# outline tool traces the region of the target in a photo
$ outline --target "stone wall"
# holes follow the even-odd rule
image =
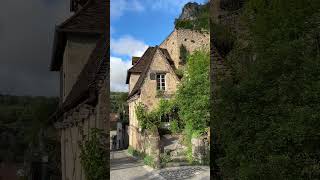
[[[91,128],[97,128],[98,125],[96,115],[96,108],[85,104],[81,104],[71,111],[65,114],[64,118],[64,122],[70,122],[70,125],[60,129],[61,145],[61,158],[62,180],[85,180],[85,175],[80,162],[80,156],[79,158],[80,152],[79,143],[83,141],[85,137],[88,133]]]
[[[192,138],[191,142],[192,144],[192,155],[194,160],[202,164],[206,162],[205,161],[209,162],[210,158],[209,157],[210,151],[209,146],[210,148],[209,141],[209,140],[207,136],[200,136],[202,137]]]
[[[140,76],[140,73],[131,73],[130,77],[129,86],[129,94],[131,92],[134,87]]]
[[[158,50],[155,55],[153,59],[146,77],[145,78],[143,86],[141,87],[141,91],[140,98],[141,102],[148,107],[148,111],[154,109],[157,105],[161,97],[157,95],[157,83],[156,79],[152,80],[150,78],[150,74],[153,73],[161,72],[162,73],[166,73],[165,78],[165,86],[166,88],[164,96],[169,96],[175,93],[177,89],[177,86],[179,82],[179,80],[172,68],[161,52]]]
[[[167,49],[177,68],[181,67],[182,66],[180,62],[181,60],[180,49],[181,45],[184,45],[189,52],[191,53],[197,50],[203,49],[209,51],[210,47],[210,34],[207,32],[194,31],[186,29],[178,29],[180,30],[175,29],[161,44],[160,47],[163,48]]]
[[[64,54],[62,67],[63,73],[61,74],[63,77],[63,91],[62,96],[64,102],[65,99],[68,95],[76,81],[80,73],[87,62],[91,53],[95,47],[97,40],[97,38],[93,37],[86,37],[73,35],[69,35],[68,38],[66,45]]]

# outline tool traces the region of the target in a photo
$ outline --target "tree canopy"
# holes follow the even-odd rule
[[[320,175],[320,136],[319,132],[320,126],[320,98],[319,94],[320,84],[320,45],[319,41],[320,23],[320,1],[314,0],[289,0],[285,1],[271,0],[249,0],[246,4],[242,20],[247,28],[246,32],[237,37],[234,47],[228,55],[226,61],[233,73],[232,76],[217,83],[218,87],[213,108],[213,119],[212,124],[217,135],[218,142],[221,146],[222,151],[219,155],[218,160],[224,178],[249,179],[317,179]]]

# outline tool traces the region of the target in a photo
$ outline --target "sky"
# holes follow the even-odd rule
[[[7,94],[23,96],[59,96],[59,74],[56,72],[49,71],[52,49],[55,25],[59,24],[72,15],[69,10],[70,0],[1,0],[0,13],[0,94]],[[110,39],[111,45],[111,90],[116,91],[127,91],[127,87],[125,84],[126,73],[130,65],[131,56],[141,56],[144,51],[149,45],[153,46],[161,43],[165,38],[173,30],[174,20],[181,13],[182,7],[190,0],[111,0],[111,10],[110,14],[111,22],[111,35]],[[196,2],[202,2],[205,0],[196,0]]]
[[[60,23],[69,16],[69,4],[68,0],[1,0],[0,13],[0,94],[22,95],[39,96],[57,96],[59,92],[59,74],[49,71],[49,67],[51,58],[52,43],[55,25]]]
[[[126,79],[127,71],[131,66],[131,57],[136,56],[141,57],[145,50],[150,46],[158,45],[173,31],[175,18],[178,18],[184,5],[191,0],[111,0],[110,9],[111,22],[110,37],[110,48],[111,52],[110,63],[111,74],[110,79],[111,91],[124,92],[128,92],[128,87],[125,83]],[[202,4],[206,0],[192,0],[191,2],[197,2]]]

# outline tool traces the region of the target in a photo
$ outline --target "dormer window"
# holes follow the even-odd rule
[[[165,80],[165,74],[163,73],[161,74],[157,74],[156,76],[157,86],[157,90],[160,90],[165,91],[166,90],[165,83],[166,85]]]

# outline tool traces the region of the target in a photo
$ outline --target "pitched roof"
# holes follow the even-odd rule
[[[130,98],[137,93],[139,93],[145,79],[147,75],[147,73],[152,62],[152,60],[157,50],[160,50],[173,70],[174,72],[176,68],[175,69],[174,63],[169,54],[167,50],[168,49],[159,48],[161,47],[157,46],[155,47],[149,47],[145,53],[139,60],[136,64],[140,63],[139,67],[133,67],[130,69],[128,71],[128,76],[130,76],[130,71],[131,69],[131,72],[137,72],[142,71],[141,74],[134,87],[128,96],[128,100]]]
[[[105,0],[88,0],[84,6],[72,16],[68,19],[58,26],[59,31],[72,32],[97,33],[100,34],[104,32],[104,30],[106,27],[105,23],[106,11],[106,5],[107,1]],[[109,0],[108,3],[110,3]]]
[[[141,58],[136,62],[136,64],[128,70],[127,75],[126,83],[129,84],[129,80],[131,73],[142,73],[146,67],[149,61],[153,56],[155,51],[154,52],[155,48],[156,47],[149,47],[145,52]]]
[[[88,0],[86,4],[78,11],[72,16],[61,24],[56,26],[55,30],[53,50],[50,68],[51,71],[59,71],[60,67],[62,63],[64,51],[67,39],[67,33],[79,33],[86,34],[91,36],[94,35],[99,36],[103,34],[109,25],[109,19],[107,19],[107,10],[109,10],[110,1],[104,0]]]
[[[68,111],[87,99],[92,95],[94,96],[93,99],[97,98],[95,93],[96,91],[98,80],[105,79],[106,74],[108,66],[107,58],[109,53],[109,44],[107,44],[107,40],[105,36],[100,38],[96,45],[95,49],[93,50],[87,63],[82,70],[70,92],[63,103],[58,109],[54,115],[55,118],[59,118],[63,113]]]

